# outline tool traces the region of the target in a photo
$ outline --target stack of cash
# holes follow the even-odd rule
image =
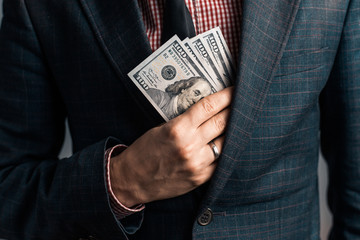
[[[182,41],[175,35],[129,73],[128,75],[163,118],[167,121],[181,114],[191,106],[202,98],[232,85],[232,81],[234,74],[234,67],[232,58],[230,52],[219,27],[217,27],[190,39],[185,39]]]

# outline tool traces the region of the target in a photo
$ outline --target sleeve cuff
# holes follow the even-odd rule
[[[113,191],[111,186],[110,173],[110,164],[111,158],[119,154],[127,148],[127,146],[125,145],[120,144],[108,149],[107,149],[105,153],[106,169],[106,180],[108,188],[108,193],[110,197],[110,206],[116,217],[116,218],[120,220],[132,214],[137,213],[141,211],[145,208],[144,204],[140,204],[131,208],[127,207],[120,202],[116,197]]]

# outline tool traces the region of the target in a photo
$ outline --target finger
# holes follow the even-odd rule
[[[213,174],[216,168],[218,163],[217,161],[213,161],[210,165],[205,166],[200,170],[202,171],[197,172],[197,174],[192,175],[190,179],[191,179],[194,184],[194,185],[199,186],[209,180]]]
[[[207,144],[210,151],[209,155],[213,158],[213,162],[215,162],[220,156],[222,152],[224,142],[225,138],[225,136],[221,136],[211,141]]]
[[[203,145],[199,152],[199,153],[198,159],[203,159],[202,166],[199,166],[203,169],[204,169],[212,164],[217,161],[216,160],[215,155],[212,147],[210,143],[207,143]],[[225,139],[225,136],[221,136],[213,140],[213,142],[216,146],[220,156],[223,148],[223,144]]]
[[[210,180],[210,179],[213,175],[215,171],[217,166],[217,162],[215,162],[213,163],[203,170],[201,178],[201,183],[200,185]]]
[[[209,142],[213,139],[214,139],[223,134],[226,128],[227,124],[230,114],[230,109],[228,108],[225,109],[209,119],[197,128],[196,135],[200,137],[201,144],[205,144]]]
[[[217,162],[214,154],[213,149],[210,144],[206,144],[199,150],[200,154],[193,160],[195,161],[191,161],[192,165],[191,178],[197,186],[198,186],[208,181],[213,174],[216,168],[217,164]],[[221,152],[223,145],[225,137],[223,136],[222,136],[218,138],[213,140],[213,141],[216,146],[219,153]]]
[[[224,89],[223,90],[208,96],[204,98],[195,104],[187,110],[184,114],[180,115],[180,120],[184,119],[188,119],[188,121],[191,127],[196,127],[196,128],[213,116],[221,111],[230,105],[233,89],[233,87],[229,87]]]

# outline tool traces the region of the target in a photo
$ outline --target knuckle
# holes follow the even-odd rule
[[[194,175],[191,179],[192,184],[195,186],[199,186],[203,184],[206,180],[206,178],[202,175]]]
[[[210,114],[214,112],[215,110],[215,105],[211,100],[210,102],[209,98],[205,98],[203,99],[201,100],[203,101],[200,101],[202,107],[205,113]]]
[[[169,124],[166,129],[168,137],[172,140],[177,140],[182,139],[183,131],[185,130],[180,126],[182,125],[176,124]]]
[[[219,117],[214,117],[213,120],[213,124],[216,130],[220,132],[221,132],[225,129],[226,125],[226,121],[223,117],[217,116]]]
[[[185,163],[187,165],[191,165],[192,161],[191,161],[194,151],[193,147],[190,143],[190,145],[183,146],[179,148],[178,149],[178,154],[181,160],[182,159]]]
[[[187,161],[185,163],[185,168],[187,172],[188,172],[190,176],[196,176],[201,170],[197,162],[193,160],[189,159],[187,159]]]

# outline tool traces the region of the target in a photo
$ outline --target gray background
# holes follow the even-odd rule
[[[320,156],[319,165],[319,180],[320,202],[321,224],[321,239],[326,240],[331,225],[332,219],[332,218],[326,203],[326,198],[327,176],[327,170],[326,165],[322,157],[323,156]],[[66,157],[71,155],[72,154],[71,149],[71,140],[70,135],[68,129],[66,131],[66,138],[61,152],[59,156],[60,157]],[[2,15],[2,4],[3,0],[0,0],[0,21],[1,23]]]

